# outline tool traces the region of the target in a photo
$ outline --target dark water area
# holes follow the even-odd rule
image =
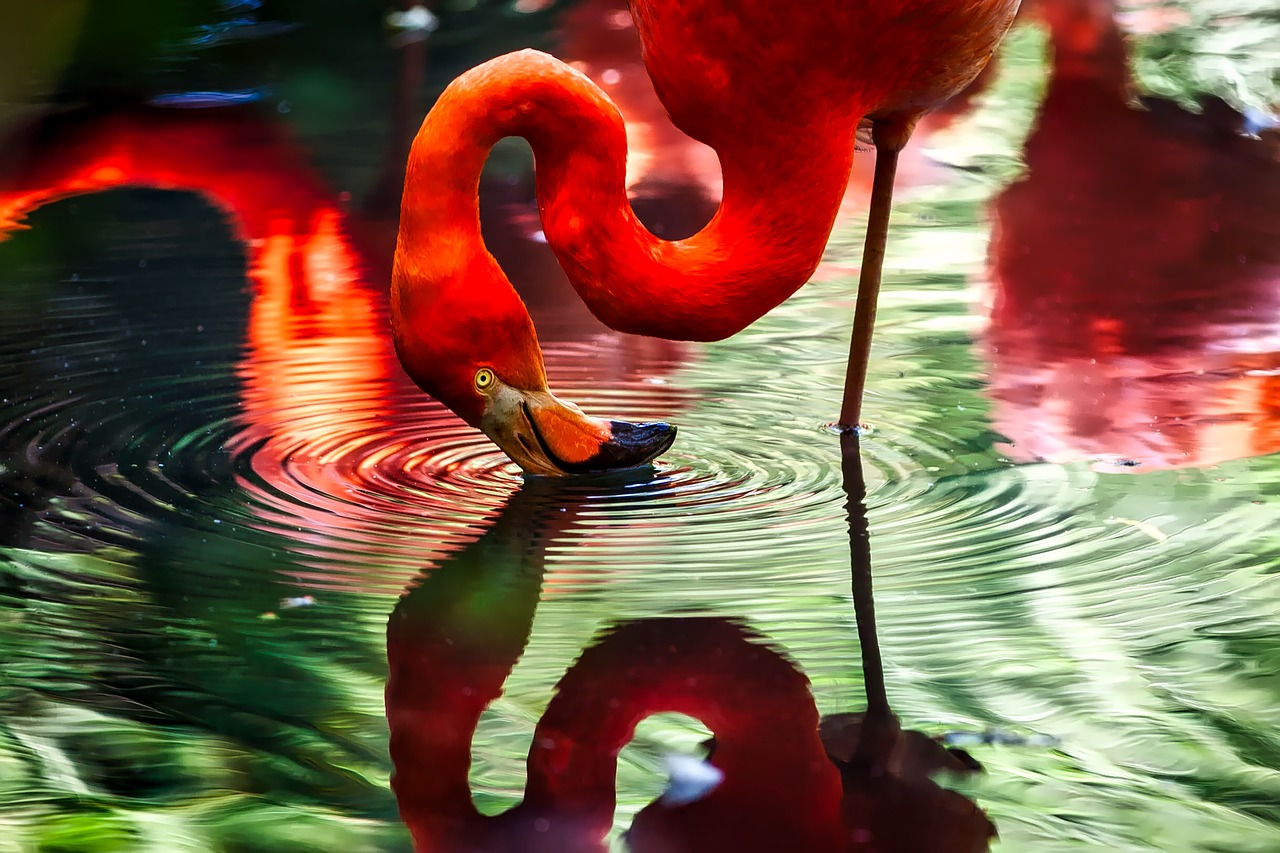
[[[430,36],[387,27],[389,8],[366,4],[85,2],[29,11],[0,38],[0,800],[0,851],[397,851],[422,850],[987,850],[1278,851],[1280,840],[1280,139],[1274,127],[1280,23],[1267,3],[1039,2],[1028,6],[988,76],[921,127],[902,160],[860,440],[835,434],[873,157],[860,156],[822,265],[800,293],[733,339],[701,345],[621,335],[595,320],[567,284],[541,234],[527,147],[501,142],[482,180],[483,232],[535,317],[552,389],[596,415],[678,423],[678,441],[648,472],[563,482],[524,477],[502,452],[407,380],[391,346],[386,295],[407,141],[437,92],[467,66],[519,46],[551,50],[603,85],[628,118],[628,185],[641,218],[664,238],[694,233],[715,211],[720,188],[715,154],[672,129],[648,84],[622,2],[442,4]]]

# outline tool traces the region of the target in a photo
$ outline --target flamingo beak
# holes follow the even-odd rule
[[[559,400],[547,390],[522,390],[500,383],[488,396],[480,428],[527,473],[548,476],[565,476],[619,471],[645,465],[667,450],[676,438],[676,427],[665,423],[635,423],[588,418],[576,405]]]

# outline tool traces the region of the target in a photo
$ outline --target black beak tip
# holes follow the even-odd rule
[[[648,463],[669,449],[676,438],[677,431],[676,426],[662,422],[636,423],[621,421],[610,421],[611,439],[601,446],[599,452],[582,466],[590,471],[603,472],[637,467]]]
[[[611,421],[611,443],[632,450],[651,454],[649,458],[653,458],[669,449],[673,444],[677,434],[677,429],[674,425],[663,422],[633,423],[622,421]]]

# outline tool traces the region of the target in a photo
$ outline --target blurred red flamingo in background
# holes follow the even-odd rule
[[[537,338],[526,310],[481,238],[476,198],[480,173],[491,146],[507,135],[525,136],[534,150],[543,232],[590,311],[613,329],[658,337],[711,341],[735,334],[784,300],[808,279],[820,259],[850,173],[855,132],[868,119],[877,148],[877,166],[841,422],[850,427],[858,421],[897,157],[920,116],[970,83],[987,61],[1016,13],[1019,0],[897,0],[881,3],[800,5],[774,0],[729,4],[716,0],[669,4],[635,0],[632,10],[656,92],[679,130],[717,151],[725,187],[720,208],[706,227],[686,240],[662,241],[640,224],[625,193],[626,138],[623,119],[602,89],[569,66],[535,50],[508,54],[468,71],[451,84],[424,120],[409,157],[392,281],[392,311],[397,351],[410,377],[533,473],[560,474],[640,465],[669,448],[675,432],[665,424],[636,425],[593,419],[549,393]]]
[[[1257,139],[1243,133],[1244,118],[1220,100],[1206,97],[1198,114],[1160,97],[1134,100],[1127,42],[1117,22],[1115,0],[1042,0],[1028,9],[1049,25],[1052,56],[1050,81],[1023,154],[1028,171],[993,201],[988,271],[992,287],[989,327],[984,342],[992,367],[991,391],[996,428],[1012,440],[1005,452],[1019,461],[1092,459],[1112,471],[1197,466],[1280,450],[1280,220],[1275,201],[1280,195],[1279,135],[1264,128]]]

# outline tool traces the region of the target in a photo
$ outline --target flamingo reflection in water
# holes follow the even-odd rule
[[[1242,116],[1217,98],[1203,98],[1199,114],[1160,98],[1133,99],[1128,50],[1112,0],[1044,0],[1033,8],[1050,26],[1052,56],[1050,81],[1025,149],[1026,175],[995,198],[988,268],[992,291],[984,344],[991,366],[996,428],[1011,440],[1006,452],[1015,460],[1063,462],[1088,459],[1108,471],[1197,466],[1280,451],[1280,206],[1280,133],[1265,129],[1251,138]]]
[[[854,591],[868,699],[867,714],[839,714],[820,720],[807,680],[795,665],[736,620],[715,616],[683,616],[630,621],[605,631],[565,673],[532,735],[523,802],[496,816],[479,815],[468,782],[475,731],[485,708],[497,698],[529,638],[541,588],[547,545],[572,540],[578,510],[608,486],[532,479],[511,495],[497,519],[477,540],[419,578],[395,608],[387,627],[388,678],[386,698],[397,801],[418,851],[602,851],[613,822],[618,755],[642,719],[657,712],[681,712],[699,719],[714,733],[706,768],[673,782],[664,795],[639,812],[625,838],[636,853],[720,850],[763,851],[927,851],[953,853],[987,850],[995,829],[977,805],[932,780],[934,773],[971,773],[977,765],[966,755],[899,726],[885,696],[874,619],[862,473],[855,434],[844,436],[846,483],[850,495]]]

